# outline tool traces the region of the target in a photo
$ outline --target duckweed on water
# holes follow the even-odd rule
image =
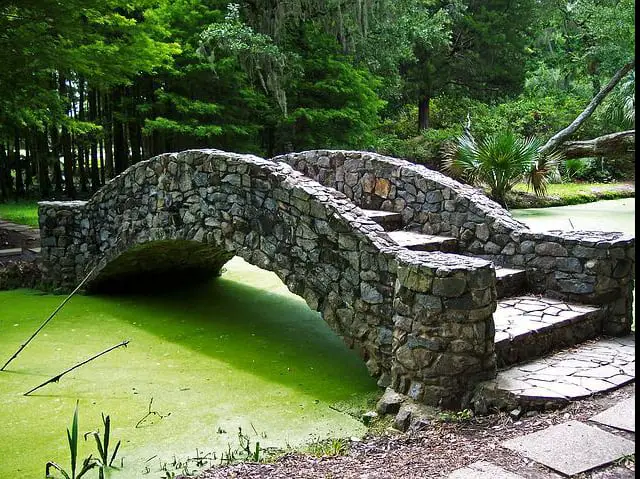
[[[76,296],[0,376],[0,477],[41,477],[46,461],[68,462],[67,445],[61,440],[77,398],[83,415],[80,433],[101,430],[100,413],[107,410],[113,421],[111,435],[123,440],[118,455],[125,467],[120,471],[109,471],[112,478],[156,477],[166,464],[199,454],[207,454],[238,446],[235,432],[240,429],[262,448],[302,445],[316,438],[359,436],[366,430],[363,424],[334,405],[369,403],[378,390],[362,362],[299,297],[291,295],[275,275],[256,269],[234,257],[223,276],[196,289],[158,296]],[[61,296],[45,295],[30,290],[0,291],[0,358],[8,357],[60,302]],[[25,398],[24,391],[123,337],[132,340],[127,349],[115,351],[66,376],[60,383],[48,385]],[[95,450],[95,444],[81,440],[78,453],[82,458]],[[158,416],[150,416],[137,429],[135,425],[148,413],[151,397]]]

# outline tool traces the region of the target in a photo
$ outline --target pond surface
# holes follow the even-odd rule
[[[321,438],[362,436],[365,426],[348,414],[376,396],[378,389],[361,361],[299,297],[292,295],[275,275],[233,258],[222,277],[193,291],[160,296],[75,296],[0,377],[0,477],[44,477],[45,463],[52,459],[68,469],[68,453],[65,429],[70,426],[75,402],[79,400],[80,433],[102,428],[100,413],[110,414],[113,425],[112,440],[123,439],[118,457],[124,458],[125,470],[109,475],[115,478],[164,477],[162,464],[214,451],[219,459],[221,452],[238,447],[238,427],[250,437],[252,449],[257,440],[262,448],[296,446]],[[0,361],[2,365],[62,301],[64,296],[45,295],[29,290],[0,292]],[[71,366],[127,338],[131,341],[128,347],[116,349],[26,397],[23,393]],[[94,442],[82,441],[80,458],[95,451]],[[151,416],[136,428],[136,423],[146,415],[152,398],[151,410],[167,417]]]
[[[585,204],[556,207],[542,208],[516,209],[511,211],[514,217],[522,221],[535,231],[541,231],[557,229],[566,230],[573,230],[618,231],[635,235],[635,197],[615,200],[606,200]]]

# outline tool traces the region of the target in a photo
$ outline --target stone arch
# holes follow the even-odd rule
[[[358,351],[379,383],[427,404],[455,407],[467,404],[474,385],[496,374],[493,313],[496,308],[496,277],[494,264],[525,269],[529,286],[536,292],[588,304],[602,305],[606,334],[625,334],[631,327],[636,239],[620,233],[562,232],[533,233],[502,208],[472,188],[422,166],[368,152],[316,151],[289,154],[272,160],[214,150],[194,150],[163,155],[135,164],[98,191],[88,202],[40,202],[42,280],[47,289],[70,291],[92,270],[91,283],[118,273],[117,263],[139,268],[146,252],[152,260],[159,246],[179,243],[189,250],[183,257],[169,254],[170,267],[213,274],[234,254],[279,276],[291,291],[303,297],[350,346]],[[377,208],[401,212],[404,229],[455,236],[462,254],[411,251],[399,246],[359,208]]]
[[[353,211],[356,207],[345,196],[310,179],[288,166],[248,155],[240,155],[213,150],[199,150],[163,155],[134,165],[102,188],[86,203],[76,203],[74,225],[85,240],[78,248],[84,262],[76,265],[77,273],[96,268],[86,285],[92,290],[105,283],[106,277],[119,276],[135,269],[149,272],[174,268],[217,274],[225,262],[237,255],[253,265],[275,273],[293,293],[303,297],[312,310],[319,311],[324,319],[349,345],[358,351],[374,373],[390,369],[390,348],[372,347],[384,319],[390,328],[395,276],[388,272],[388,262],[393,252],[399,249],[386,235],[379,225]],[[170,245],[177,241],[196,255],[158,255],[158,244]]]

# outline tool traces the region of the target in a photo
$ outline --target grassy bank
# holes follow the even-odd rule
[[[36,227],[38,226],[38,206],[36,200],[31,200],[27,201],[21,201],[17,202],[11,201],[4,203],[0,203],[0,219],[11,222]]]
[[[547,194],[539,198],[523,183],[517,185],[507,197],[507,203],[510,209],[533,208],[539,208],[555,206],[564,206],[588,203],[600,200],[608,200],[635,197],[635,183],[572,183],[552,184],[548,185]]]

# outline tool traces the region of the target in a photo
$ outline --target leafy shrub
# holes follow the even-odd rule
[[[569,181],[580,181],[598,183],[608,183],[616,181],[627,181],[635,179],[635,165],[633,159],[621,158],[582,158],[575,160],[567,160],[564,165],[565,173],[565,179]],[[567,174],[566,172],[567,164],[570,164],[569,169],[574,168]],[[583,166],[576,166],[579,164]]]
[[[590,162],[588,159],[580,158],[576,158],[574,159],[568,159],[564,161],[561,165],[561,172],[562,176],[565,181],[572,181],[581,178],[590,166]]]
[[[557,159],[556,155],[544,155],[539,152],[543,142],[536,138],[524,139],[508,131],[486,137],[478,142],[470,135],[465,133],[454,141],[446,146],[444,156],[444,169],[456,177],[460,177],[472,184],[480,186],[486,186],[490,191],[490,196],[501,205],[506,206],[505,196],[516,184],[524,179],[532,186],[536,195],[544,195],[550,173],[555,169]]]
[[[451,140],[461,133],[462,128],[460,128],[434,129],[427,130],[419,135],[406,139],[402,139],[389,135],[379,138],[375,150],[379,153],[393,157],[405,159],[412,162],[424,165],[435,170],[441,170],[443,158],[442,150],[446,142]]]

